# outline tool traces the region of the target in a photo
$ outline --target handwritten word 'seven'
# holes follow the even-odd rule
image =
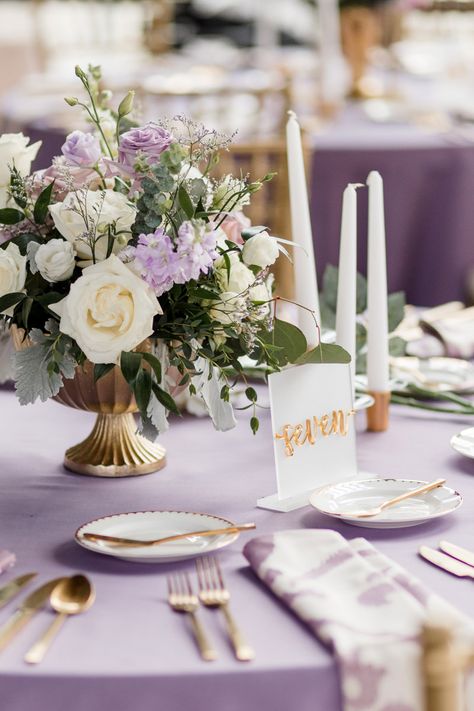
[[[285,454],[288,456],[293,456],[296,447],[300,447],[306,444],[314,445],[320,436],[326,438],[332,435],[347,436],[349,429],[349,422],[351,417],[355,414],[354,410],[346,411],[340,410],[333,410],[331,415],[326,414],[320,417],[314,416],[305,420],[305,423],[296,425],[288,424],[283,425],[281,433],[275,433],[275,439],[283,441],[285,448]]]

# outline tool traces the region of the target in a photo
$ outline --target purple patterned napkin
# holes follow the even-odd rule
[[[12,553],[6,550],[0,549],[0,574],[4,572],[15,564],[16,560],[16,556]]]
[[[245,545],[244,554],[259,578],[309,626],[317,637],[334,651],[340,672],[344,711],[422,711],[423,705],[420,669],[420,655],[419,632],[425,619],[441,620],[452,628],[463,642],[474,642],[474,624],[449,604],[429,591],[416,579],[361,538],[347,541],[338,532],[327,530],[294,530],[255,538]]]

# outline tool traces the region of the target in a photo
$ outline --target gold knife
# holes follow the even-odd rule
[[[474,567],[471,566],[459,561],[444,553],[426,546],[421,546],[419,549],[419,555],[435,565],[450,573],[459,577],[465,577],[474,578]]]
[[[446,553],[460,561],[470,566],[474,566],[474,552],[470,551],[469,550],[448,542],[446,541],[441,541],[439,544],[439,548]]]
[[[0,589],[0,609],[4,607],[12,598],[20,592],[22,588],[28,584],[33,579],[38,575],[34,572],[17,577],[2,587]]]
[[[46,583],[32,592],[22,603],[16,611],[0,629],[0,652],[4,649],[13,638],[27,623],[45,604],[49,599],[51,593],[54,588],[63,578],[57,578]]]

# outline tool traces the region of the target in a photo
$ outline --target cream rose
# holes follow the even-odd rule
[[[219,301],[214,301],[212,307],[209,312],[210,317],[214,320],[224,325],[230,325],[241,320],[243,316],[244,302],[237,292],[222,292]]]
[[[273,264],[279,255],[278,241],[265,231],[255,235],[247,240],[244,245],[242,252],[242,257],[245,264],[257,266],[263,269]]]
[[[75,266],[75,252],[72,244],[62,239],[53,239],[48,242],[39,246],[35,254],[34,259],[37,267],[43,278],[52,283],[66,280],[71,277]]]
[[[10,293],[23,291],[26,278],[26,264],[27,260],[26,256],[21,255],[19,248],[15,244],[11,243],[4,249],[0,249],[0,297]],[[1,312],[11,316],[13,312],[13,307]]]
[[[113,253],[117,253],[126,245],[131,235],[131,228],[136,216],[136,208],[129,203],[127,197],[110,189],[96,191],[84,190],[68,193],[63,202],[50,205],[49,209],[56,227],[63,237],[73,244],[78,256],[82,261],[81,266],[86,266],[90,264],[92,259],[92,250],[90,244],[86,241],[89,233],[96,237],[95,248],[95,258],[97,262],[106,259],[108,240],[108,227],[114,225],[116,233],[121,232],[120,239],[114,240]]]
[[[19,172],[24,177],[28,176],[30,171],[32,161],[34,160],[41,145],[41,141],[28,145],[30,139],[21,133],[15,134],[4,134],[0,136],[0,208],[6,207],[11,201],[9,200],[8,187],[10,183],[10,168],[14,166]]]
[[[221,289],[226,292],[234,292],[239,294],[247,290],[255,282],[255,277],[252,271],[240,261],[240,255],[234,251],[228,254],[230,262],[230,269],[228,273],[225,261],[222,256],[213,264],[216,272],[217,280]]]
[[[153,333],[153,316],[162,313],[158,300],[149,286],[116,257],[112,254],[108,259],[86,268],[79,279],[73,283],[67,297],[50,308],[60,316],[60,331],[70,336],[74,339],[90,361],[94,363],[117,363],[122,351],[131,351]]]

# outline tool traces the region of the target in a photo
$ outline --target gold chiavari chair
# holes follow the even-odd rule
[[[245,210],[254,225],[268,225],[272,234],[287,239],[291,239],[291,227],[286,146],[284,140],[269,140],[233,144],[229,151],[223,154],[216,170],[218,174],[248,175],[250,180],[256,180],[271,172],[277,173],[270,182],[264,184],[263,188],[252,196],[252,204]],[[294,290],[292,262],[282,257],[278,260],[274,271],[276,279],[276,293],[285,298],[292,299]]]

